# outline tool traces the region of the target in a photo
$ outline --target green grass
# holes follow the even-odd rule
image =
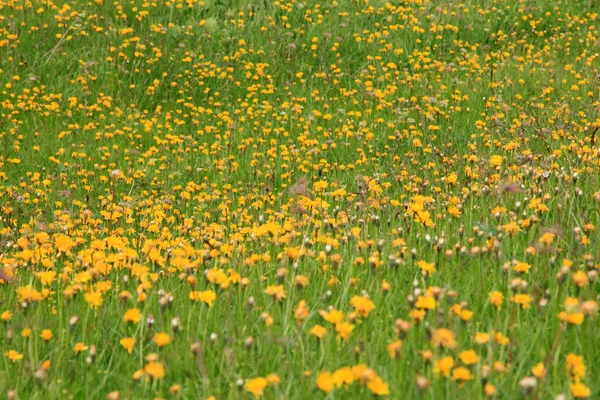
[[[103,398],[117,390],[122,398],[253,398],[243,386],[251,379],[276,374],[281,381],[264,389],[264,398],[366,398],[375,396],[366,384],[355,382],[326,393],[315,384],[320,373],[365,364],[388,385],[390,398],[466,399],[485,398],[485,384],[494,384],[496,399],[526,397],[519,384],[539,362],[547,369],[529,396],[539,399],[576,395],[569,385],[577,379],[566,372],[568,354],[582,355],[587,370],[581,379],[594,399],[600,396],[596,311],[598,301],[600,161],[597,137],[600,133],[599,2],[588,1],[336,1],[59,1],[0,1],[0,264],[11,279],[0,284],[0,331],[0,394],[14,398]],[[346,340],[336,337],[336,327],[321,316],[329,307],[342,311],[355,328]],[[437,306],[420,321],[412,321],[417,297],[436,292]],[[164,368],[165,377],[133,379],[152,353]],[[397,339],[396,320],[411,321],[398,358],[391,359],[387,346]],[[212,268],[247,279],[222,288],[206,278]],[[376,308],[368,316],[351,316],[354,296],[368,296]],[[431,337],[440,328],[448,328],[456,338],[455,348],[437,347]],[[511,341],[506,345],[474,342],[477,332],[500,332]],[[434,372],[434,362],[449,355],[455,362],[449,378]],[[191,290],[216,292],[213,306],[189,300]],[[92,309],[84,296],[109,283],[100,305]],[[18,292],[29,285],[45,297],[38,301],[21,298]],[[278,301],[264,291],[272,285],[283,285],[287,297]],[[463,384],[451,378],[458,367],[466,367],[473,377]],[[137,324],[122,321],[126,311],[139,308],[143,319]],[[579,325],[560,320],[562,312],[586,314]],[[479,361],[467,367],[459,353],[474,348]],[[171,342],[160,349],[152,339],[157,332],[169,332]],[[511,300],[518,293],[530,295],[531,306],[525,310]],[[415,212],[422,196],[429,198],[418,211],[430,212],[430,227]],[[130,355],[118,342],[127,336],[137,340]],[[329,331],[321,341],[309,332],[318,323]],[[53,270],[57,277],[44,286],[38,273]],[[310,310],[303,321],[295,311],[302,299]],[[499,309],[489,301],[494,290],[505,296]],[[419,269],[419,260],[435,264],[431,276]],[[513,270],[516,261],[532,266],[527,274]],[[513,220],[522,228],[513,237],[505,227]],[[473,312],[468,322],[456,315],[457,307]],[[59,249],[64,236],[74,241],[67,252]],[[309,279],[306,288],[295,285],[297,275]],[[416,377],[426,377],[429,386],[420,390]],[[540,241],[548,231],[555,235],[547,246]],[[48,342],[39,337],[45,328],[54,334]],[[72,349],[79,342],[89,347],[78,354]],[[123,245],[97,247],[118,238]],[[200,342],[202,356],[189,350]],[[181,330],[172,329],[173,319],[179,318]],[[23,357],[11,362],[10,350]]]

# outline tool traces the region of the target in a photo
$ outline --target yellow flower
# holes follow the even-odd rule
[[[141,320],[141,314],[138,308],[132,308],[127,311],[123,317],[124,322],[130,322],[136,324]]]
[[[448,356],[435,361],[434,364],[434,373],[439,374],[441,374],[440,373],[446,377],[448,377],[452,368],[454,365],[454,360],[452,357]]]
[[[5,353],[6,358],[7,357],[13,362],[15,362],[21,360],[23,357],[23,355],[19,353],[14,350],[11,350]]]
[[[346,340],[349,338],[355,326],[352,324],[345,322],[341,322],[337,324],[336,324],[335,328],[337,333],[337,337]]]
[[[213,303],[216,298],[216,294],[214,291],[210,290],[206,290],[201,292],[195,291],[190,292],[190,300],[195,301],[201,301],[209,305],[209,307],[212,307]]]
[[[584,319],[584,314],[580,312],[576,312],[574,313],[568,313],[566,317],[566,319],[569,324],[576,325],[580,325],[583,323]]]
[[[571,392],[574,398],[588,398],[591,394],[591,390],[585,385],[577,380],[573,384],[572,382],[570,386]]]
[[[452,379],[455,380],[465,381],[473,379],[473,377],[469,369],[462,367],[458,367],[453,370],[453,375]]]
[[[325,320],[335,325],[342,321],[344,317],[344,314],[340,311],[333,309],[332,311],[326,312],[322,314],[324,319]]]
[[[79,353],[88,349],[88,346],[80,342],[79,342],[74,346],[73,350],[77,353]]]
[[[398,339],[389,344],[387,347],[388,353],[389,353],[391,358],[394,359],[400,356],[400,353],[402,345],[402,340]]]
[[[268,374],[266,378],[270,386],[275,386],[280,383],[280,379],[278,375],[274,374]]]
[[[120,344],[127,350],[127,352],[131,354],[135,343],[135,339],[131,337],[127,337],[120,340]]]
[[[491,157],[489,163],[491,167],[498,167],[502,166],[503,161],[503,157],[498,155],[495,155]]]
[[[533,375],[538,378],[542,378],[546,373],[546,368],[543,362],[540,362],[533,367],[532,370]]]
[[[31,336],[32,332],[33,331],[29,328],[24,328],[21,332],[21,336],[25,338],[27,338]]]
[[[353,307],[355,312],[359,314],[363,317],[368,317],[371,311],[375,309],[375,305],[373,303],[368,297],[362,296],[354,296],[350,302]]]
[[[474,350],[465,350],[467,351],[463,351],[459,354],[459,358],[465,365],[470,365],[474,364],[478,362],[479,358],[477,354]]]
[[[102,293],[98,291],[92,291],[94,292],[89,292],[84,295],[85,300],[89,305],[92,309],[99,307],[103,302],[103,300]]]
[[[253,379],[247,380],[244,386],[245,390],[253,394],[257,398],[261,397],[265,388],[267,387],[268,383],[267,379],[262,377],[258,377]]]
[[[317,378],[316,383],[318,388],[322,391],[328,393],[332,391],[335,387],[335,383],[332,374],[329,372],[321,372]]]
[[[581,271],[576,271],[578,272],[574,273],[572,279],[576,286],[580,288],[586,287],[589,283],[589,279],[588,276],[585,272]]]
[[[17,289],[17,292],[19,296],[19,300],[22,302],[34,302],[39,301],[43,299],[42,293],[41,293],[35,289],[30,285],[29,285],[25,287],[21,287]]]
[[[379,396],[383,396],[391,394],[390,393],[388,384],[383,381],[380,377],[376,377],[375,379],[369,381],[367,384],[368,389],[374,394]]]
[[[530,304],[532,300],[531,296],[527,294],[515,294],[511,299],[511,301],[517,304],[521,305],[521,309],[526,309],[530,308]]]
[[[434,297],[428,296],[418,296],[417,300],[415,304],[415,308],[420,309],[427,309],[432,310],[436,308],[436,301]]]
[[[265,292],[267,294],[274,297],[275,299],[279,301],[283,300],[287,296],[283,285],[279,285],[275,286],[268,286]]]
[[[417,262],[417,266],[422,270],[426,272],[431,276],[436,270],[434,266],[434,263],[429,263],[423,260],[421,260]]]
[[[484,344],[488,342],[490,338],[490,335],[487,333],[483,332],[479,332],[475,335],[474,340],[477,344]]]
[[[294,313],[294,316],[296,320],[300,323],[302,323],[309,315],[309,309],[305,300],[301,300],[298,304],[298,305]]]
[[[509,343],[510,343],[510,339],[508,337],[504,336],[502,332],[493,332],[492,335],[495,342],[500,345],[505,345]]]
[[[504,297],[502,293],[498,291],[495,291],[491,293],[490,292],[489,297],[490,303],[494,305],[499,310],[500,310]]]
[[[322,339],[327,333],[327,329],[320,325],[315,325],[310,331],[309,333],[314,336],[315,336],[320,339]]]
[[[154,337],[154,342],[160,347],[162,347],[170,343],[170,337],[167,333],[161,332],[159,333],[157,333]]]
[[[53,335],[52,331],[48,329],[45,329],[41,332],[40,337],[45,341],[49,341],[53,336]]]
[[[586,370],[586,365],[585,367],[583,356],[574,354],[573,353],[568,354],[566,359],[567,363],[567,374],[571,376],[574,379],[581,379],[585,376]]]
[[[484,390],[485,394],[490,397],[496,394],[497,390],[495,386],[494,385],[490,383],[486,383]]]
[[[515,266],[513,267],[514,271],[521,273],[528,273],[531,267],[531,265],[527,263],[523,262],[517,262]]]
[[[11,320],[12,319],[12,315],[9,311],[5,311],[0,315],[0,319],[5,322],[7,322]]]
[[[165,375],[165,371],[163,366],[160,362],[150,361],[152,362],[147,363],[144,369],[145,374],[147,374],[151,379],[155,380],[163,378]]]
[[[336,387],[340,387],[343,385],[349,385],[353,383],[355,379],[354,375],[351,368],[347,367],[344,367],[337,370],[333,373],[333,379]]]
[[[440,328],[432,332],[432,336],[431,341],[434,346],[441,346],[452,349],[456,347],[456,341],[453,332],[446,328]]]
[[[518,224],[513,220],[512,220],[507,224],[502,226],[502,229],[511,236],[513,236],[521,230]]]

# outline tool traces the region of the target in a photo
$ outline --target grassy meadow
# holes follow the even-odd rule
[[[525,399],[600,399],[599,271],[600,267],[600,2],[596,0],[465,0],[461,2],[417,0],[0,0],[0,398],[15,399]]]

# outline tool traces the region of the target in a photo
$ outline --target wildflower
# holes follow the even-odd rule
[[[533,367],[532,370],[533,375],[537,378],[541,378],[545,376],[546,372],[546,368],[544,364],[545,363],[540,362]]]
[[[483,332],[479,332],[475,335],[474,340],[477,344],[484,344],[488,342],[490,338],[490,335],[487,333]]]
[[[336,387],[340,387],[343,385],[349,385],[353,383],[355,379],[354,375],[351,368],[347,367],[344,367],[337,370],[333,373],[333,379]]]
[[[495,395],[497,391],[496,387],[492,384],[490,383],[486,383],[484,387],[484,391],[487,396],[490,397]]]
[[[527,263],[523,262],[517,262],[515,266],[513,267],[514,271],[521,273],[528,273],[531,267],[531,265]]]
[[[463,351],[459,354],[459,358],[465,365],[470,365],[474,364],[478,362],[479,358],[477,354],[474,350],[465,350],[467,351]]]
[[[589,280],[588,276],[585,272],[581,271],[577,271],[573,276],[572,279],[576,286],[580,288],[584,288],[585,287],[589,284]]]
[[[349,338],[355,326],[352,324],[345,322],[339,322],[335,327],[337,333],[337,337],[346,340]]]
[[[502,165],[503,161],[503,157],[498,155],[495,155],[491,157],[489,162],[490,166],[495,168],[503,166]]]
[[[367,317],[375,307],[372,301],[368,297],[360,296],[354,296],[351,300],[350,304],[354,307],[354,311],[361,315],[363,317]]]
[[[310,330],[310,334],[317,337],[317,338],[322,339],[327,333],[327,329],[320,325],[316,325]]]
[[[500,310],[504,297],[502,293],[498,291],[495,291],[491,293],[490,292],[489,297],[490,303],[494,305],[499,310]]]
[[[499,345],[505,345],[509,343],[510,343],[510,339],[505,336],[504,336],[502,332],[494,332],[492,335],[494,341]]]
[[[294,313],[294,316],[296,320],[300,323],[301,323],[308,317],[309,313],[309,309],[307,305],[305,300],[301,300],[298,305]]]
[[[22,359],[23,359],[23,355],[14,350],[9,350],[9,351],[5,353],[5,356],[10,359],[13,363]]]
[[[374,394],[378,396],[382,396],[389,395],[390,393],[388,384],[383,381],[380,377],[376,377],[375,379],[369,381],[367,384],[368,389]]]
[[[511,236],[514,236],[521,230],[518,224],[513,220],[512,219],[509,223],[503,226],[502,227],[503,230]]]
[[[208,291],[197,292],[199,291],[192,291],[189,296],[191,301],[201,301],[209,305],[209,307],[212,307],[213,303],[216,298],[216,294],[215,292],[211,290],[206,290]]]
[[[145,365],[144,369],[144,373],[153,380],[157,380],[163,378],[165,375],[165,371],[163,366],[160,362],[150,361]]]
[[[527,294],[515,294],[511,299],[511,301],[515,303],[520,305],[522,309],[526,309],[530,308],[530,304],[532,300],[531,296]]]
[[[79,353],[83,351],[88,350],[89,347],[84,344],[80,342],[79,342],[74,346],[73,350],[77,353]]]
[[[316,383],[318,388],[322,391],[328,393],[332,391],[335,387],[335,383],[332,374],[329,372],[321,372],[317,378]]]
[[[431,276],[436,270],[433,263],[429,263],[423,260],[421,260],[417,262],[417,265],[421,270],[426,272]]]
[[[102,293],[97,291],[93,292],[85,293],[84,298],[85,300],[89,305],[92,309],[99,307],[102,304],[103,300]]]
[[[285,290],[283,285],[278,285],[276,286],[268,286],[265,292],[267,294],[274,297],[277,301],[281,301],[285,298],[287,297]]]
[[[135,339],[131,337],[127,337],[120,340],[120,344],[126,349],[129,354],[131,354],[135,343]]]
[[[420,309],[427,309],[432,310],[436,308],[436,302],[435,298],[428,296],[418,296],[417,301],[415,304],[415,308]]]
[[[154,341],[159,347],[163,347],[168,344],[170,343],[170,337],[167,333],[161,332],[157,333],[154,337]]]
[[[246,381],[244,386],[245,390],[253,394],[257,398],[262,396],[265,388],[266,388],[268,384],[268,380],[262,377],[258,377]]]
[[[124,314],[123,319],[126,322],[130,322],[134,324],[137,324],[141,319],[141,314],[138,308],[131,308]]]
[[[335,325],[342,321],[344,317],[344,314],[340,311],[334,309],[328,312],[323,313],[322,315],[325,321],[327,321]]]
[[[530,394],[537,385],[537,379],[534,377],[524,377],[526,378],[522,378],[519,382],[519,384],[523,392],[526,396]]]
[[[47,342],[48,341],[53,337],[53,335],[52,331],[48,329],[44,329],[41,333],[40,336],[43,340]]]
[[[444,357],[434,362],[434,373],[439,374],[441,374],[440,373],[446,377],[448,377],[454,365],[454,360],[453,358],[448,356],[449,357]]]
[[[432,332],[432,336],[431,341],[434,346],[441,346],[452,349],[456,347],[456,341],[453,332],[446,328],[440,328]]]
[[[571,394],[572,394],[574,398],[586,398],[590,397],[591,393],[591,390],[585,385],[578,380],[574,381],[576,382],[570,384]]]
[[[5,322],[7,322],[11,320],[12,318],[12,313],[8,312],[10,311],[5,311],[0,315],[0,319]]]
[[[391,358],[394,359],[400,356],[400,351],[402,346],[402,342],[399,338],[389,344],[387,347],[388,353],[389,353]]]
[[[574,354],[573,353],[568,354],[566,359],[567,363],[566,367],[568,376],[569,375],[574,379],[580,379],[584,378],[586,371],[586,365],[585,367],[583,356]]]
[[[275,386],[280,383],[281,380],[280,379],[278,375],[273,373],[268,375],[267,375],[266,379],[269,385],[271,386]]]
[[[462,367],[458,367],[453,370],[453,374],[452,379],[454,380],[458,380],[464,382],[473,379],[473,377],[469,369]]]

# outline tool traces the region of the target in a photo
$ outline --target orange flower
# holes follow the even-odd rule
[[[434,346],[440,346],[452,349],[456,347],[456,341],[453,332],[448,329],[444,328],[440,328],[432,332],[432,336],[431,341]]]
[[[162,347],[170,343],[170,337],[167,333],[161,332],[159,333],[157,333],[154,337],[154,342],[160,347]]]
[[[355,326],[352,324],[345,322],[341,322],[337,324],[336,324],[335,328],[337,333],[337,337],[346,340],[349,338]]]
[[[165,375],[165,371],[163,365],[158,362],[152,361],[148,363],[147,363],[144,369],[145,374],[153,380],[157,380],[163,378]]]
[[[195,301],[201,301],[209,305],[209,307],[212,307],[213,303],[216,298],[216,294],[214,291],[210,290],[206,290],[201,292],[195,291],[190,292],[190,300]]]
[[[45,341],[49,341],[53,336],[53,335],[52,331],[48,329],[45,329],[41,332],[40,337]]]
[[[135,308],[132,308],[127,311],[123,317],[124,322],[130,322],[134,324],[137,324],[141,319],[141,314],[139,309]]]
[[[79,353],[83,351],[88,350],[89,347],[84,344],[80,342],[79,342],[74,346],[73,350],[77,353]]]
[[[120,344],[127,350],[127,352],[131,354],[135,343],[135,339],[131,337],[127,337],[120,340]]]
[[[368,297],[362,296],[354,296],[350,302],[353,307],[355,312],[359,314],[363,317],[368,317],[371,311],[375,309],[375,305],[373,303]]]
[[[5,356],[9,358],[13,363],[22,359],[23,359],[23,355],[14,350],[9,350],[9,351],[5,353]]]
[[[244,386],[245,390],[253,394],[257,398],[261,397],[265,388],[267,387],[268,383],[267,379],[262,377],[258,377],[253,379],[247,380]]]
[[[322,391],[328,393],[332,391],[335,387],[335,383],[332,374],[329,372],[321,372],[317,378],[316,383],[318,388]]]
[[[314,336],[315,336],[320,339],[322,339],[327,333],[327,329],[320,325],[315,325],[310,331],[309,333]]]

